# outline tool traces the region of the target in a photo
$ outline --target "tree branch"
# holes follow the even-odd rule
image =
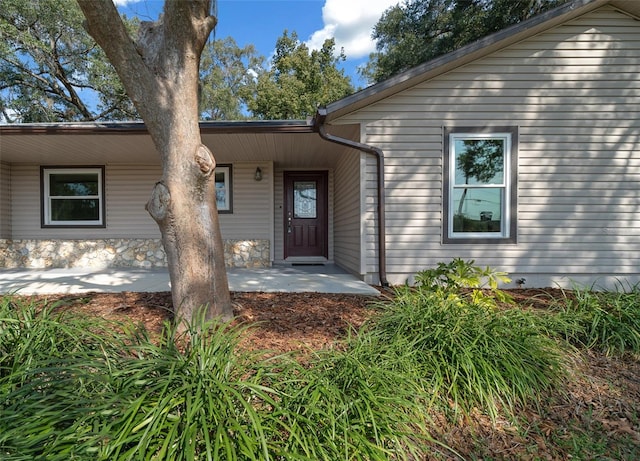
[[[66,95],[63,90],[58,90],[58,86],[56,85],[57,94],[67,101],[71,105],[77,108],[82,115],[86,120],[90,120],[93,116],[87,107],[82,101],[68,77],[65,69],[61,61],[61,58],[58,52],[58,47],[56,41],[51,42],[51,54],[53,58],[52,66],[53,76],[59,81],[60,81],[67,92]]]
[[[123,83],[132,81],[147,82],[142,85],[129,85],[126,89],[131,99],[139,110],[143,109],[140,103],[155,92],[151,87],[156,81],[155,77],[144,61],[140,51],[128,33],[112,0],[76,0],[86,19],[85,26],[88,32],[102,48],[118,73]]]

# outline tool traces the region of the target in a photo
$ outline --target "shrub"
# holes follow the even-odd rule
[[[284,430],[273,412],[277,392],[261,384],[272,370],[254,353],[239,351],[237,347],[241,330],[200,320],[187,330],[188,338],[176,338],[175,328],[168,328],[162,342],[157,345],[144,341],[134,347],[135,357],[123,361],[118,369],[113,371],[110,377],[114,382],[113,396],[105,404],[105,410],[109,412],[103,430],[110,438],[98,451],[100,459],[161,459],[182,460],[205,459],[268,459],[270,453],[277,452],[277,447],[270,444],[269,430],[276,431]]]
[[[498,288],[499,283],[507,283],[511,281],[505,272],[495,271],[489,267],[481,268],[475,265],[474,260],[466,261],[456,257],[449,263],[440,262],[436,268],[423,270],[416,275],[415,280],[418,290],[435,292],[441,297],[453,297],[462,298],[474,304],[481,304],[487,307],[497,307],[497,301],[505,303],[513,303],[512,298],[506,293]],[[488,295],[482,288],[488,288]]]
[[[502,405],[508,409],[519,403],[523,403],[537,398],[557,381],[562,372],[560,353],[552,340],[541,334],[533,315],[516,309],[502,311],[489,309],[485,306],[463,302],[456,298],[443,298],[431,293],[404,291],[386,310],[375,326],[376,330],[381,337],[379,343],[413,349],[413,357],[436,402],[445,405],[451,400],[457,409],[467,412],[477,406],[496,417]]]

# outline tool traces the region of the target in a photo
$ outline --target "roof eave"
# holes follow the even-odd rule
[[[326,122],[331,121],[404,90],[421,82],[428,80],[496,51],[584,14],[611,2],[611,0],[575,0],[540,14],[523,22],[509,27],[471,43],[459,49],[424,63],[337,101],[326,106]]]
[[[23,134],[112,134],[116,133],[129,134],[147,134],[147,129],[143,121],[134,121],[130,122],[75,122],[8,124],[0,125],[0,135]],[[297,120],[286,121],[274,120],[249,121],[203,121],[199,123],[202,133],[313,133],[313,127],[309,121]]]

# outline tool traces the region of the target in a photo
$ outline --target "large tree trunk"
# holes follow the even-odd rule
[[[169,157],[176,160],[165,167],[162,180],[156,184],[146,208],[159,225],[163,243],[168,259],[174,308],[177,317],[184,321],[191,320],[200,308],[206,308],[206,318],[217,316],[227,320],[232,316],[231,303],[224,261],[223,243],[219,228],[218,215],[215,199],[215,185],[213,171],[215,164],[214,157],[206,146],[199,143],[199,136],[188,136],[182,140],[176,140],[170,148],[174,153]]]
[[[166,0],[162,18],[155,23],[143,23],[136,43],[129,37],[111,0],[77,0],[86,18],[88,31],[105,51],[118,73],[129,95],[140,113],[160,155],[163,173],[160,181],[156,184],[146,208],[159,225],[168,259],[174,308],[177,321],[184,325],[203,309],[207,318],[219,317],[227,321],[233,315],[224,261],[224,253],[215,198],[214,156],[208,148],[202,144],[198,122],[198,87],[200,54],[217,19],[208,15],[211,0]]]

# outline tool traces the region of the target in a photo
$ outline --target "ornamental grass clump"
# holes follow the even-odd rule
[[[237,347],[243,330],[202,321],[190,330],[186,347],[176,347],[185,341],[174,337],[174,329],[159,346],[145,341],[130,350],[136,352],[136,359],[124,362],[113,374],[117,386],[107,409],[110,418],[102,431],[111,435],[107,443],[96,449],[99,459],[236,460],[270,460],[291,459],[332,461],[336,459],[366,460],[409,459],[408,453],[418,452],[416,446],[421,436],[418,416],[423,408],[417,406],[414,392],[398,393],[401,381],[396,380],[386,386],[372,386],[365,376],[374,376],[382,382],[385,378],[349,357],[354,353],[331,351],[322,352],[303,366],[288,355],[266,358],[264,351],[247,351]],[[336,375],[350,375],[351,381],[347,386]],[[144,458],[139,453],[154,453]],[[411,422],[412,432],[406,428]]]
[[[105,435],[105,443],[93,448],[100,459],[138,460],[155,459],[188,460],[201,459],[266,459],[278,449],[270,444],[269,431],[284,430],[272,411],[276,403],[276,392],[264,385],[265,375],[272,372],[257,354],[240,351],[237,346],[242,330],[200,319],[188,327],[187,337],[178,337],[174,327],[168,327],[160,345],[145,340],[130,349],[136,357],[122,361],[119,367],[110,373],[114,386],[113,393],[103,406],[108,417],[104,422],[102,431]]]
[[[379,305],[382,312],[371,327],[377,343],[388,348],[388,354],[408,355],[402,351],[410,350],[411,368],[419,372],[432,403],[446,409],[452,406],[455,411],[469,412],[476,407],[496,418],[501,409],[512,410],[518,404],[536,401],[557,382],[562,373],[562,355],[556,343],[542,333],[536,315],[513,307],[504,308],[504,304],[510,298],[497,289],[497,280],[507,278],[504,274],[492,273],[490,269],[478,269],[470,262],[455,260],[449,264],[441,264],[438,268],[418,274],[416,288],[402,287],[397,290],[393,301]],[[488,288],[483,289],[484,280],[489,280]]]
[[[582,347],[603,353],[608,356],[628,353],[640,357],[640,286],[635,285],[624,291],[620,285],[616,291],[599,291],[578,287],[569,292],[565,292],[564,298],[556,301],[550,309],[551,315],[545,317],[545,326],[551,334],[561,338],[578,347]]]
[[[80,316],[73,317],[63,311],[57,312],[60,302],[50,304],[40,305],[32,301],[17,301],[15,297],[5,296],[0,299],[0,379],[16,376],[34,367],[40,366],[42,361],[58,360],[88,351],[101,350],[105,348],[113,337],[113,329],[102,322]]]
[[[425,410],[423,392],[415,373],[407,373],[402,364],[406,365],[411,362],[398,355],[390,356],[375,342],[375,338],[363,332],[346,340],[343,350],[325,350],[317,352],[307,367],[301,370],[296,377],[280,388],[284,421],[290,430],[286,442],[287,459],[331,460],[342,459],[358,460],[423,459],[428,443],[439,446],[428,434],[428,414]],[[438,447],[446,451],[446,447]]]
[[[0,385],[0,459],[95,460],[127,460],[272,459],[282,453],[272,442],[279,440],[268,433],[285,430],[273,411],[276,393],[262,384],[272,367],[253,354],[238,351],[236,346],[242,330],[199,320],[190,326],[186,337],[177,337],[176,329],[168,324],[160,343],[152,343],[146,331],[79,315],[52,315],[50,308],[38,309],[33,306],[18,306],[7,308],[13,301],[5,302],[0,321],[2,373]]]
[[[0,459],[14,460],[25,459],[40,459],[55,460],[83,459],[83,444],[96,438],[95,416],[102,408],[102,398],[111,395],[112,387],[106,371],[118,365],[125,349],[112,325],[98,319],[56,312],[57,304],[43,307],[31,302],[19,302],[6,295],[0,301],[0,415]]]
[[[145,330],[76,314],[56,314],[54,308],[20,304],[6,296],[0,308],[0,460],[43,460],[270,460],[291,459],[332,461],[336,459],[364,460],[410,459],[425,438],[424,413],[416,394],[421,393],[408,375],[390,370],[391,357],[372,368],[372,357],[380,357],[364,340],[354,349],[321,352],[304,366],[288,356],[272,357],[264,351],[251,352],[237,346],[244,329],[196,319],[181,337],[174,326],[167,325],[161,339],[152,341]]]

